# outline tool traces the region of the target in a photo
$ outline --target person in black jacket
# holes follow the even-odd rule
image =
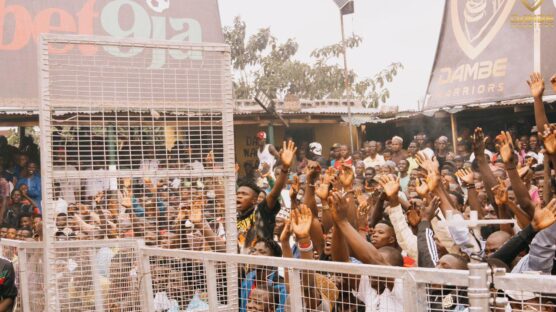
[[[16,298],[18,294],[18,290],[15,284],[16,274],[12,262],[5,258],[0,257],[0,312],[7,312],[12,311],[15,303]]]

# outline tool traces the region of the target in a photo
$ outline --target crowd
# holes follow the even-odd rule
[[[319,142],[295,144],[287,139],[280,148],[267,143],[266,132],[257,132],[259,164],[236,165],[237,181],[236,202],[238,251],[245,254],[407,267],[466,270],[470,261],[482,261],[510,272],[556,274],[556,200],[552,197],[556,186],[553,169],[556,165],[556,127],[548,123],[542,100],[545,81],[535,72],[528,81],[534,100],[536,133],[501,132],[485,134],[481,128],[460,136],[453,152],[448,137],[429,138],[424,132],[416,133],[411,143],[396,135],[386,142],[368,141],[357,151],[344,144],[334,144],[327,155]],[[105,176],[105,168],[91,168],[93,175],[78,178],[58,177],[54,179],[53,195],[56,201],[55,240],[122,238],[142,237],[147,244],[169,248],[226,252],[225,180],[215,177],[159,179],[146,177],[112,178]],[[28,139],[18,150],[12,147],[0,136],[2,215],[0,237],[25,240],[42,240],[41,184],[37,164],[38,151]],[[403,291],[399,281],[352,275],[345,276],[316,271],[302,273],[303,309],[314,311],[403,311]],[[288,273],[278,268],[267,266],[250,266],[240,270],[239,311],[288,311],[291,305]],[[152,268],[155,303],[170,309],[202,304],[199,296],[206,288],[201,282],[202,263],[191,263],[182,267],[157,263]],[[172,150],[164,162],[144,154],[137,166],[147,171],[185,168],[199,171],[220,167],[211,151],[201,161],[182,163],[179,150]],[[445,287],[430,290],[430,309],[462,312],[468,305],[465,289]],[[131,288],[132,273],[111,277],[113,264],[133,262],[124,254],[108,248],[98,254],[103,277]],[[509,302],[505,310],[543,307],[547,311],[555,311],[551,298],[534,293],[501,293]],[[476,215],[483,220],[508,219],[504,224],[470,228],[462,222]],[[67,171],[69,165],[62,149],[55,151],[54,165]],[[111,309],[125,309],[126,300],[118,301],[114,291]],[[80,270],[77,264],[65,266],[66,272]],[[174,292],[163,292],[170,283]],[[556,91],[556,78],[551,84]]]
[[[407,142],[397,136],[385,142],[367,141],[362,148],[351,153],[347,145],[335,144],[325,156],[320,143],[314,142],[295,148],[292,142],[284,143],[282,149],[269,148],[264,131],[259,133],[259,165],[249,169],[238,181],[237,201],[238,239],[242,252],[259,255],[408,267],[466,270],[470,261],[486,262],[493,267],[504,268],[506,272],[556,274],[556,201],[553,197],[556,160],[556,127],[548,123],[542,100],[544,82],[539,73],[533,73],[528,81],[534,100],[536,131],[532,134],[503,132],[486,135],[481,128],[476,128],[472,134],[458,138],[456,151],[451,152],[449,139],[444,136],[432,140],[423,133],[416,134],[413,141]],[[315,311],[403,311],[403,289],[397,280],[378,282],[371,277],[359,276],[341,279],[328,272],[302,272],[303,309]],[[246,269],[241,281],[240,311],[285,311],[289,309],[288,277],[277,268],[256,267]],[[555,311],[554,298],[531,292],[517,292],[499,293],[497,299],[503,310]],[[429,290],[428,298],[429,310],[464,311],[468,305],[466,290],[453,287],[440,287]],[[475,215],[484,220],[502,219],[508,223],[469,228],[464,221]],[[552,86],[556,91],[556,79],[552,79]]]

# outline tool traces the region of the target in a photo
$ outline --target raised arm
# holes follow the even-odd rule
[[[313,217],[310,209],[306,205],[302,205],[299,210],[293,210],[291,214],[291,228],[296,237],[300,252],[301,259],[309,260],[313,260],[313,244],[311,235],[310,235]],[[315,286],[316,282],[315,271],[311,270],[302,270],[301,274],[302,280],[301,279],[305,303],[305,308],[310,310],[314,309],[320,305],[322,299]]]
[[[526,186],[522,181],[517,170],[517,159],[515,156],[511,134],[508,132],[502,132],[499,137],[501,141],[500,149],[500,153],[505,165],[505,167],[518,203],[521,207],[530,217],[533,216],[535,208]]]
[[[510,266],[512,262],[522,251],[527,249],[537,233],[553,225],[556,221],[556,199],[553,199],[543,210],[540,205],[535,207],[534,215],[531,223],[520,232],[514,236],[497,251],[490,258],[497,258]]]
[[[492,188],[497,184],[496,178],[490,169],[488,160],[484,152],[485,148],[485,144],[488,138],[485,137],[482,128],[476,128],[473,137],[473,149],[481,177],[483,181],[487,195],[491,203],[494,203],[494,196],[492,192]],[[494,208],[497,209],[497,207]]]
[[[546,114],[542,98],[545,88],[545,84],[544,80],[539,72],[533,72],[530,76],[530,80],[527,81],[532,95],[534,100],[534,107],[535,121],[538,131],[542,131],[544,129],[544,125],[548,124],[548,120]],[[551,83],[554,79],[556,82],[556,76],[551,77]]]
[[[321,178],[321,182],[316,191],[315,190],[316,195],[320,198],[322,206],[322,219],[323,232],[327,233],[333,225],[333,222],[328,203],[329,190],[331,189],[331,184],[336,178],[335,174],[336,174],[334,167],[329,167]]]
[[[217,235],[212,229],[208,223],[204,220],[203,213],[203,205],[198,203],[193,203],[190,216],[190,221],[194,224],[195,228],[199,230],[202,234],[209,246],[213,251],[220,252],[226,252],[226,244],[225,240]]]
[[[324,246],[324,238],[323,229],[321,224],[318,218],[318,211],[315,196],[316,181],[318,180],[321,170],[320,165],[316,162],[310,161],[307,167],[308,171],[307,180],[304,198],[304,204],[311,210],[312,218],[311,235],[315,250],[320,254],[323,252]]]
[[[379,264],[386,265],[387,263],[383,258],[375,247],[364,239],[350,223],[347,219],[347,204],[344,196],[338,192],[334,192],[331,197],[332,197],[331,204],[332,214],[337,230],[342,233],[345,240],[356,258],[366,264]],[[335,231],[334,236],[338,235]]]
[[[389,205],[387,209],[390,220],[394,229],[398,244],[401,248],[407,252],[408,256],[414,259],[418,259],[417,238],[413,233],[409,226],[403,213],[402,208],[398,201],[399,197],[398,195],[400,186],[399,185],[399,178],[394,178],[391,176],[383,176],[379,181],[388,199]]]
[[[499,178],[499,184],[492,189],[495,199],[496,206],[500,208],[501,219],[510,219],[512,215],[508,212],[517,206],[512,205],[509,199],[508,186],[505,181]],[[514,234],[513,228],[513,224],[500,224],[500,230],[504,231],[512,235]],[[515,216],[521,224],[528,223],[528,217],[527,214],[525,220],[523,219],[523,215],[518,212]],[[522,211],[524,210],[518,209]]]
[[[276,182],[270,193],[266,197],[267,202],[267,206],[272,212],[276,203],[276,202],[280,195],[281,191],[284,187],[288,178],[287,174],[290,167],[292,165],[296,150],[297,150],[293,141],[285,142],[284,140],[283,145],[283,149],[280,154],[280,158],[282,163],[282,169],[281,174],[277,177]]]
[[[461,169],[456,172],[456,176],[462,181],[462,187],[466,188],[468,192],[468,201],[472,211],[477,211],[479,219],[483,219],[485,214],[482,206],[479,200],[478,193],[475,187],[473,170],[469,169]]]

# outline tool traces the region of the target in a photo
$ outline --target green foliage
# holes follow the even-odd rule
[[[12,128],[8,130],[9,132],[7,136],[8,144],[17,147],[19,147],[20,141],[20,135],[18,129],[19,128]],[[28,136],[32,136],[35,143],[40,145],[40,132],[35,130],[35,127],[25,127],[25,134]]]
[[[271,97],[276,98],[291,92],[304,99],[339,99],[345,94],[344,70],[340,63],[343,52],[342,41],[313,51],[310,55],[312,59],[311,64],[298,61],[293,59],[299,49],[296,40],[289,39],[285,42],[281,43],[272,35],[269,28],[263,28],[250,37],[246,39],[246,24],[237,16],[232,26],[223,28],[225,40],[231,47],[232,66],[234,70],[234,95],[236,99],[252,99],[258,90],[262,90]],[[394,63],[371,78],[359,78],[353,70],[348,70],[348,82],[352,90],[352,97],[363,100],[368,107],[377,107],[380,102],[385,103],[391,95],[386,87],[403,67],[402,63]],[[346,38],[345,44],[347,49],[353,49],[359,47],[363,39],[356,35]]]

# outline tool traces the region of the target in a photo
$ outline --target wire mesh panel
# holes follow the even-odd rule
[[[467,287],[437,284],[428,284],[426,287],[426,303],[427,311],[462,311],[469,308],[469,300]]]
[[[390,311],[458,311],[455,304],[448,305],[448,295],[452,294],[453,301],[461,303],[457,308],[465,309],[471,305],[467,303],[468,271],[442,270],[441,275],[437,269],[410,269],[398,267],[377,266],[327,261],[312,261],[255,255],[237,255],[179,250],[164,250],[147,247],[142,250],[151,272],[154,297],[153,307],[178,311],[192,311],[197,308],[213,311]],[[231,294],[222,290],[228,283],[224,271],[231,266],[237,266],[238,278],[234,281],[240,285],[237,293]],[[196,266],[203,269],[203,274],[189,274],[189,268]],[[231,296],[238,296],[238,301],[234,303]]]
[[[23,250],[25,254],[25,268],[19,267],[25,271],[24,277],[26,281],[25,288],[20,287],[20,294],[21,306],[22,308],[28,307],[28,311],[44,311],[45,307],[45,290],[44,283],[45,279],[44,272],[44,247],[35,248],[37,247],[24,247]],[[29,295],[23,295],[25,291]],[[21,282],[20,285],[24,286]]]
[[[492,311],[556,311],[556,276],[544,275],[540,275],[539,272],[527,272],[523,274],[503,274],[494,277],[494,282],[490,291],[490,305]]]
[[[141,290],[140,283],[142,275],[138,258],[138,247],[136,241],[119,241],[115,240],[109,244],[101,244],[97,242],[90,244],[80,242],[64,243],[54,243],[50,251],[56,259],[54,272],[55,280],[55,294],[58,299],[57,311],[143,311],[140,295]]]
[[[6,239],[0,240],[0,256],[11,261],[13,265],[15,274],[15,284],[18,290],[18,295],[14,307],[14,311],[44,311],[45,304],[44,283],[44,253],[44,244],[35,242],[25,242]]]
[[[41,152],[44,156],[42,160],[44,235],[49,249],[61,242],[77,240],[102,240],[136,238],[144,239],[147,245],[182,249],[236,252],[234,148],[233,143],[233,105],[231,99],[230,61],[229,48],[223,45],[123,40],[73,36],[45,35],[40,46],[41,78]],[[57,298],[61,308],[90,307],[90,293],[72,288],[72,292],[83,295],[79,303],[70,298]],[[59,261],[66,263],[73,257],[73,250],[49,252],[49,268],[54,269]],[[161,60],[172,54],[164,68],[149,68],[153,58]],[[105,51],[110,53],[81,54],[82,45],[93,46],[95,51]],[[62,288],[66,280],[50,276],[48,280]],[[51,46],[66,47],[66,54],[51,53]],[[88,268],[84,273],[83,284],[91,277]]]

